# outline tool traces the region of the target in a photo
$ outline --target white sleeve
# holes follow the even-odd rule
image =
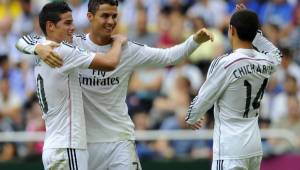
[[[76,68],[88,68],[90,65],[95,56],[95,53],[87,51],[87,50],[77,47],[72,46],[64,43],[60,43],[62,44],[57,48],[55,50],[59,55],[63,57],[64,63],[62,67],[60,68],[62,72],[66,73],[71,71]]]
[[[173,47],[164,49],[148,47],[149,46],[140,46],[140,47],[134,55],[134,64],[137,66],[160,66],[173,65],[180,62],[182,59],[190,55],[190,54],[200,45],[193,40],[193,36],[190,36],[186,41],[180,44]]]
[[[22,53],[26,54],[30,54],[34,55],[35,48],[39,41],[44,39],[46,38],[36,35],[32,34],[28,34],[23,36],[18,40],[16,44],[16,48]]]
[[[199,120],[214,104],[218,99],[219,97],[227,87],[229,85],[230,81],[230,77],[228,69],[224,69],[225,63],[224,58],[223,60],[219,57],[214,60],[210,66],[208,75],[206,80],[200,89],[198,95],[194,98],[189,107],[186,117],[185,121],[189,123],[189,124],[193,124]]]
[[[276,66],[280,64],[281,63],[281,59],[282,55],[279,49],[274,45],[267,39],[263,36],[261,31],[259,30],[256,35],[252,43],[255,48],[260,52],[265,54],[270,57],[271,60],[274,61],[274,62]]]

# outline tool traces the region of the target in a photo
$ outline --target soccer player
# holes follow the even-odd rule
[[[82,91],[78,79],[78,68],[86,68],[108,70],[113,70],[119,62],[122,43],[126,42],[126,38],[122,36],[117,36],[110,51],[106,54],[97,53],[97,54],[88,52],[80,48],[75,47],[63,41],[72,41],[72,37],[74,30],[72,15],[71,10],[67,4],[63,2],[53,2],[45,5],[39,15],[40,26],[46,37],[41,43],[49,41],[60,43],[59,47],[55,48],[55,52],[60,56],[64,62],[63,66],[59,68],[51,68],[37,57],[34,70],[37,86],[37,93],[43,114],[42,116],[45,121],[46,129],[45,141],[43,151],[43,160],[44,168],[48,170],[53,169],[57,170],[62,169],[66,170],[68,169],[73,170],[74,169],[87,170],[88,160],[85,121],[85,117],[83,112]],[[30,41],[25,36],[24,42]]]
[[[213,60],[208,71],[207,79],[192,102],[190,106],[185,120],[192,129],[199,129],[201,126],[201,119],[206,112],[214,105],[214,115],[215,119],[214,130],[213,157],[212,170],[259,170],[262,157],[261,139],[258,121],[260,102],[263,96],[265,88],[269,79],[281,61],[281,53],[275,46],[262,36],[258,29],[259,23],[257,15],[253,12],[246,10],[239,10],[233,14],[231,18],[228,32],[228,36],[233,50],[231,54],[219,57]]]
[[[129,42],[122,50],[122,55],[120,63],[114,71],[106,71],[94,69],[83,69],[79,71],[79,79],[83,92],[84,111],[86,119],[88,148],[89,156],[89,170],[101,170],[105,169],[116,170],[122,170],[126,169],[131,170],[141,169],[140,163],[135,151],[134,136],[134,125],[128,113],[128,109],[125,101],[128,87],[129,80],[135,68],[150,66],[159,66],[161,67],[178,63],[193,52],[202,43],[212,39],[212,34],[203,28],[191,36],[184,42],[176,46],[166,49],[161,49],[153,48],[133,42]],[[118,0],[90,0],[88,4],[88,11],[87,15],[91,25],[91,32],[86,35],[73,37],[73,43],[79,46],[95,52],[105,52],[111,49],[111,38],[113,31],[116,26],[118,13],[117,9],[118,5]],[[25,48],[34,48],[34,44],[26,44]],[[40,54],[41,50],[36,49]]]

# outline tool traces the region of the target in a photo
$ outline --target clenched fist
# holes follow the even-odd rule
[[[213,41],[213,34],[205,28],[200,29],[198,32],[195,33],[193,37],[194,41],[195,41],[199,44],[201,44],[209,40]]]

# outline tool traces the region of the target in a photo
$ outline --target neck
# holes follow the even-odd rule
[[[246,41],[242,41],[238,39],[237,39],[233,41],[232,45],[233,51],[240,48],[247,49],[253,49],[253,46],[251,42]]]
[[[107,45],[112,43],[113,39],[110,37],[102,37],[92,32],[91,32],[89,36],[89,37],[93,43],[97,44],[98,45]]]
[[[55,42],[60,43],[62,41],[58,39],[53,36],[49,35],[47,37],[46,35],[46,40],[54,41]]]

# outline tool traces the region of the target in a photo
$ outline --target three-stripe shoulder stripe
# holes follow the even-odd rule
[[[22,38],[26,43],[30,45],[34,45],[35,43],[35,41],[28,35],[23,36]]]
[[[216,170],[223,170],[223,164],[224,160],[217,160],[217,165]]]
[[[198,98],[198,96],[196,96],[191,103],[191,105],[190,105],[188,110],[187,113],[187,118],[186,116],[185,121],[189,120],[191,112],[194,106],[194,105],[196,102]]]
[[[70,43],[66,41],[63,41],[62,43],[67,46],[71,47],[72,48],[77,48],[75,46]]]
[[[211,66],[209,72],[209,74],[211,74],[216,66],[218,65],[219,61],[223,58],[229,54],[224,54],[226,55],[223,55],[219,57],[218,57],[212,61]]]
[[[78,166],[76,153],[75,149],[73,149],[67,148],[68,159],[69,165],[70,170],[78,170]]]
[[[86,40],[86,34],[82,33],[77,33],[73,35],[75,36],[82,39],[82,40]]]
[[[41,37],[35,34],[30,34],[28,35],[22,36],[22,38],[27,44],[31,45],[35,45],[36,44],[38,39],[41,39]]]

